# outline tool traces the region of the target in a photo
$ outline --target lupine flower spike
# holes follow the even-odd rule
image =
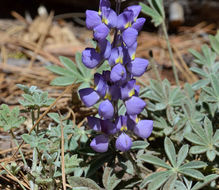
[[[141,120],[137,117],[143,110],[147,104],[142,99],[138,97],[140,86],[136,85],[135,77],[139,77],[143,75],[147,68],[148,64],[148,60],[140,58],[135,58],[135,53],[137,46],[137,36],[144,24],[145,20],[144,18],[137,18],[141,10],[141,6],[137,5],[127,7],[121,14],[111,9],[110,0],[100,0],[99,9],[98,11],[86,10],[86,24],[88,29],[93,31],[94,39],[97,43],[97,48],[86,48],[82,53],[82,61],[85,66],[91,69],[101,65],[106,59],[111,68],[111,71],[103,71],[102,74],[96,73],[94,76],[94,81],[95,87],[82,89],[79,92],[82,101],[88,108],[101,101],[99,105],[98,112],[100,118],[94,117],[88,117],[88,125],[99,134],[91,141],[90,145],[93,150],[99,152],[106,152],[108,149],[109,143],[112,136],[116,138],[116,148],[123,152],[128,151],[132,145],[132,139],[128,134],[134,134],[141,138],[147,138],[151,135],[153,127],[153,120]],[[126,108],[126,115],[118,115],[118,100],[122,100]],[[106,39],[112,29],[115,31],[114,40],[111,42]]]

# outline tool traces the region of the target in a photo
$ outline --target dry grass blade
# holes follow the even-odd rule
[[[64,149],[64,137],[63,126],[60,112],[59,110],[60,121],[61,129],[61,161],[62,175],[62,179],[63,189],[66,190],[66,184],[65,169],[65,164]]]
[[[31,188],[29,186],[18,179],[5,167],[6,164],[5,162],[5,165],[1,164],[0,165],[10,176],[11,178],[12,179],[18,183],[22,188],[22,189],[26,190],[26,188],[29,189]]]

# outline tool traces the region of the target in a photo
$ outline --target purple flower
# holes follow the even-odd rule
[[[115,28],[117,25],[117,15],[114,10],[111,9],[106,7],[102,7],[101,16],[102,14],[102,22],[108,26],[110,28]]]
[[[107,136],[105,135],[100,135],[96,136],[91,142],[90,145],[93,150],[97,152],[106,152],[108,149],[109,140]]]
[[[134,16],[133,11],[128,10],[126,11],[125,11],[118,16],[117,28],[120,30],[123,30],[131,26],[131,25],[133,21]]]
[[[94,39],[97,43],[96,48],[86,48],[82,53],[82,61],[85,66],[90,69],[101,66],[106,60],[111,68],[112,69],[103,71],[102,74],[98,73],[94,73],[94,89],[90,88],[87,88],[79,90],[79,94],[83,103],[88,107],[89,107],[101,101],[98,108],[98,113],[100,117],[88,117],[88,124],[91,129],[102,134],[97,136],[91,141],[90,145],[92,149],[98,152],[106,152],[108,149],[110,139],[117,137],[115,146],[119,150],[124,152],[129,150],[132,145],[132,139],[126,133],[131,134],[131,132],[142,138],[148,138],[151,134],[153,127],[153,120],[139,120],[138,116],[143,110],[146,104],[139,96],[140,86],[136,85],[136,81],[134,77],[139,77],[146,71],[148,64],[148,60],[135,57],[137,46],[137,37],[145,22],[145,18],[137,18],[141,10],[141,6],[135,5],[127,7],[121,14],[117,15],[115,11],[110,8],[110,0],[100,0],[99,8],[98,12],[90,10],[86,10],[86,24],[88,29],[93,30]],[[119,105],[119,100],[123,101],[126,107],[126,115],[119,115],[118,107]],[[111,28],[115,30],[113,40],[108,40],[107,37],[110,33]]]
[[[119,63],[123,64],[123,48],[121,47],[115,47],[117,48],[113,48],[111,52],[111,54],[109,58],[109,62],[110,66],[114,66],[114,65]]]
[[[138,18],[134,24],[133,22],[132,28],[136,29],[138,32],[141,30],[146,20],[145,18]]]
[[[91,30],[94,29],[94,28],[102,23],[100,16],[99,17],[98,12],[90,10],[87,10],[86,13],[86,24],[87,28]]]
[[[132,97],[134,94],[135,96],[135,90],[134,86],[135,88],[135,82],[137,82],[133,79],[124,84],[121,88],[121,99],[124,99],[122,100]]]
[[[98,41],[97,47],[99,50],[99,54],[100,52],[101,57],[103,57],[103,59],[108,59],[111,54],[111,45],[109,41],[105,39]]]
[[[116,82],[122,80],[122,81],[126,79],[126,71],[125,67],[121,64],[118,64],[114,66],[111,71],[110,77],[111,81]]]
[[[89,127],[95,131],[101,131],[101,122],[100,124],[101,120],[99,118],[93,117],[88,117],[87,116],[88,122]]]
[[[121,133],[117,139],[116,142],[116,148],[121,151],[124,152],[130,150],[130,149],[132,145],[132,141],[130,137],[124,133]]]
[[[95,39],[99,41],[105,39],[108,35],[110,30],[109,29],[106,25],[102,23],[103,24],[100,24],[94,28],[94,39]]]
[[[95,88],[96,92],[102,97],[104,97],[106,93],[106,91],[108,87],[106,82],[101,74],[97,73],[95,73],[94,78],[94,83],[96,87]]]
[[[147,138],[151,135],[153,128],[153,121],[151,120],[140,120],[136,125],[134,128],[134,130],[133,130],[136,135],[142,138]]]
[[[147,68],[148,64],[148,60],[140,58],[134,58],[136,59],[131,62],[132,63],[127,64],[127,68],[130,73],[134,75],[132,76],[136,76],[138,77],[142,75],[143,75]]]
[[[125,10],[125,11],[128,10],[133,12],[133,20],[134,22],[137,18],[141,10],[141,6],[139,5],[134,5],[127,7]]]
[[[81,99],[86,106],[89,107],[95,104],[100,98],[100,97],[96,91],[95,91],[91,88],[86,88],[79,90],[79,92]]]
[[[127,47],[131,47],[137,40],[138,31],[136,29],[132,28],[127,28],[122,34],[122,38],[124,42]]]
[[[104,134],[109,135],[115,134],[117,131],[117,129],[114,123],[111,121],[107,119],[106,120],[102,120],[100,121],[101,125],[101,130]]]
[[[114,113],[114,109],[112,103],[108,100],[106,100],[102,102],[101,103],[99,106],[98,112],[100,116],[104,118],[105,119],[111,119],[113,117]]]
[[[142,112],[144,108],[146,105],[146,104],[141,98],[134,96],[131,97],[131,98],[126,101],[125,102],[127,113],[130,115],[136,115]]]
[[[98,54],[94,48],[86,48],[82,53],[82,61],[85,66],[92,69],[93,68],[97,66],[100,62],[101,61],[101,57],[99,53]]]

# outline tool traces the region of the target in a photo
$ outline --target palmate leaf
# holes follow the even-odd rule
[[[4,104],[2,104],[0,110],[0,127],[3,127],[4,131],[8,131],[14,128],[18,128],[25,120],[26,119],[22,116],[20,116],[20,112],[19,107],[16,107],[11,110],[9,109],[8,105]]]
[[[190,150],[190,153],[195,154],[205,153],[206,151],[207,158],[211,161],[212,161],[215,159],[217,153],[218,154],[216,149],[217,149],[218,144],[217,140],[213,139],[215,138],[215,135],[213,135],[213,129],[211,121],[206,117],[205,116],[204,124],[204,128],[199,124],[198,123],[194,123],[192,124],[192,128],[195,133],[191,132],[190,134],[186,134],[185,137],[187,140],[195,144],[195,146],[192,146]],[[218,134],[217,130],[214,134]]]
[[[64,66],[64,68],[57,66],[51,65],[53,66],[48,66],[47,69],[59,75],[61,75],[52,81],[51,82],[52,85],[62,86],[66,86],[75,83],[80,83],[92,84],[92,78],[93,76],[91,70],[85,67],[81,60],[81,55],[80,53],[76,53],[75,58],[76,60],[76,64],[70,59],[66,57],[60,56],[60,60],[61,62]]]
[[[204,179],[204,175],[199,171],[195,169],[197,169],[202,168],[207,166],[208,165],[204,162],[200,161],[191,161],[187,163],[183,164],[188,154],[188,145],[183,145],[180,149],[177,156],[176,155],[175,147],[174,146],[171,140],[167,137],[166,137],[164,141],[165,152],[172,166],[169,165],[165,162],[159,158],[151,155],[144,154],[139,156],[139,159],[142,161],[153,164],[157,166],[162,167],[166,169],[166,171],[158,172],[153,173],[144,179],[140,185],[141,188],[144,188],[147,184],[149,189],[155,190],[159,188],[160,188],[163,184],[166,189],[173,189],[176,181],[179,175],[185,175],[200,180]]]
[[[148,1],[151,7],[151,8],[148,6],[142,3],[140,3],[140,4],[142,8],[142,12],[148,15],[152,18],[152,21],[156,27],[160,25],[163,22],[165,15],[162,3],[162,0],[150,0]]]

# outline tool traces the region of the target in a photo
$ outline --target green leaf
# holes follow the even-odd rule
[[[51,83],[51,85],[61,86],[65,86],[73,84],[75,82],[75,78],[73,77],[63,76],[65,77],[58,77],[54,79]]]
[[[148,190],[156,190],[162,186],[173,173],[170,171],[168,172],[158,176],[152,180],[150,184],[148,186]]]
[[[162,190],[174,190],[174,186],[177,179],[177,174],[175,174],[171,176],[165,184]]]
[[[86,174],[86,177],[89,177],[93,175],[99,168],[103,166],[104,163],[112,159],[113,156],[112,153],[108,153],[110,152],[100,155],[97,159],[96,159],[91,162],[89,166],[88,170]]]
[[[179,167],[181,168],[185,168],[196,169],[206,167],[207,165],[205,162],[201,161],[193,161],[189,162]]]
[[[92,180],[88,178],[83,177],[79,177],[71,176],[72,177],[68,177],[68,183],[72,186],[70,187],[74,187],[74,189],[80,187],[86,188],[94,190],[101,190],[101,188]]]
[[[206,78],[208,77],[208,74],[206,72],[199,68],[195,67],[191,67],[190,70],[203,77]]]
[[[163,21],[163,19],[161,15],[156,11],[158,10],[155,10],[146,5],[142,3],[140,3],[140,4],[142,8],[142,12],[148,15],[152,18],[152,21],[156,27],[160,25]]]
[[[57,74],[65,76],[69,76],[74,77],[71,71],[68,70],[64,68],[57,66],[52,65],[50,66],[45,67],[52,72],[53,72]]]
[[[200,172],[194,169],[187,168],[183,168],[182,170],[181,168],[179,172],[185,175],[192,177],[196,179],[203,180],[204,179],[204,175]]]
[[[178,167],[182,164],[186,157],[187,157],[188,153],[189,146],[187,145],[183,145],[180,149],[177,156],[177,167]]]
[[[203,142],[207,142],[207,137],[205,132],[201,125],[198,123],[192,123],[191,126],[192,128],[195,132],[203,141]]]
[[[213,150],[208,150],[206,154],[207,154],[207,158],[210,159],[208,160],[212,162],[215,158],[216,156],[216,152]]]
[[[142,150],[146,149],[149,145],[149,143],[145,141],[134,141],[132,145],[131,149],[142,149]]]
[[[104,170],[103,178],[102,178],[105,189],[110,190],[112,190],[120,183],[121,179],[118,179],[114,173],[112,176],[113,169],[106,167]]]
[[[215,36],[209,35],[210,43],[214,51],[219,55],[219,41]]]
[[[196,82],[192,84],[192,88],[193,90],[197,90],[204,87],[209,84],[210,80],[209,82],[209,79],[202,79],[204,80],[199,80]]]
[[[184,136],[187,140],[195,144],[201,145],[205,145],[205,143],[202,138],[201,138],[197,135],[193,133],[186,133]]]
[[[140,158],[139,156],[140,160],[146,161],[145,162],[153,164],[164,168],[171,169],[171,166],[170,166],[164,162],[164,161],[159,158],[152,155],[143,154],[142,156],[141,154]]]
[[[151,182],[155,179],[159,177],[159,176],[166,175],[167,175],[171,172],[169,171],[159,171],[161,172],[157,172],[153,173],[145,178],[141,183],[139,187],[141,188],[139,189],[144,189],[147,184]]]
[[[214,75],[212,75],[211,78],[211,83],[214,90],[215,94],[217,97],[218,99],[219,97],[219,82],[216,76]]]
[[[198,62],[195,62],[201,65],[204,65],[204,61],[203,63],[204,58],[200,53],[193,49],[189,49],[189,51],[193,56],[197,58]]]
[[[164,145],[165,151],[170,161],[174,168],[175,166],[176,168],[176,155],[175,148],[171,140],[167,137],[166,136],[164,143]]]
[[[219,175],[213,174],[209,175],[204,177],[204,181],[200,182],[198,182],[193,186],[191,190],[198,190],[205,186],[212,181],[218,178],[219,176]]]
[[[212,143],[213,133],[213,129],[211,121],[207,118],[209,117],[205,117],[204,122],[204,128],[207,138],[208,142],[211,144]]]
[[[190,153],[193,154],[199,154],[203,153],[207,151],[207,147],[205,146],[192,146],[190,150]]]

